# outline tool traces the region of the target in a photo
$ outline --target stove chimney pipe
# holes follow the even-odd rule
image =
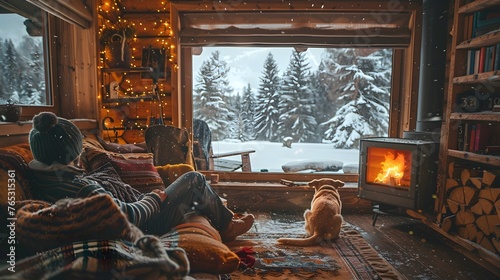
[[[448,24],[448,18],[449,0],[423,0],[422,35],[419,88],[416,130],[418,132],[439,132],[442,120],[444,92],[444,82],[446,66],[446,55]]]

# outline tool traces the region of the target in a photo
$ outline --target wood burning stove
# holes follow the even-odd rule
[[[386,205],[390,205],[409,209],[427,211],[433,208],[436,188],[436,184],[438,149],[438,144],[434,141],[400,138],[373,137],[360,140],[359,182],[358,193],[359,197]]]
[[[425,211],[432,210],[434,205],[437,180],[437,167],[439,144],[439,132],[442,122],[443,97],[444,93],[443,87],[446,69],[446,44],[449,1],[439,1],[423,0],[421,58],[420,67],[416,130],[411,132],[407,131],[403,133],[403,138],[366,138],[360,140],[359,183],[358,193],[359,197],[374,201],[384,205],[391,205],[408,209]],[[390,166],[395,165],[400,165],[394,169]]]

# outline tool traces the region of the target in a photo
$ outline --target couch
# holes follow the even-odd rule
[[[12,253],[4,256],[8,265],[0,271],[0,279],[33,279],[43,276],[48,279],[65,279],[69,277],[77,279],[103,279],[116,278],[118,272],[122,276],[131,276],[142,279],[187,279],[191,278],[218,279],[219,275],[228,274],[237,269],[240,262],[238,256],[222,243],[219,234],[204,217],[192,216],[184,223],[163,236],[146,236],[127,221],[108,195],[66,201],[52,205],[46,202],[38,200],[30,187],[32,175],[28,164],[33,158],[28,143],[20,143],[0,149],[0,201],[1,205],[0,218],[12,224],[12,227],[1,227],[0,234],[7,237],[0,240],[2,248],[10,248]],[[163,189],[180,175],[194,168],[188,164],[169,164],[162,166],[154,166],[153,155],[149,153],[144,145],[121,145],[107,142],[97,137],[90,136],[84,138],[84,151],[82,155],[82,163],[87,172],[97,174],[96,170],[106,171],[104,178],[95,178],[114,183],[119,182],[118,186],[127,185],[141,192],[148,192],[155,188]]]

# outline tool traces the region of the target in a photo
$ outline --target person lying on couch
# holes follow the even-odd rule
[[[207,182],[205,178],[200,172],[190,171],[182,175],[178,178],[164,190],[155,190],[136,199],[131,199],[124,201],[115,197],[114,201],[126,215],[131,223],[135,225],[147,234],[162,235],[168,232],[174,227],[184,222],[184,218],[187,211],[194,212],[207,218],[215,229],[218,230],[224,242],[232,241],[238,236],[248,231],[253,226],[254,218],[253,214],[236,215],[223,204],[219,196]],[[83,137],[80,131],[73,123],[50,112],[43,112],[33,117],[33,127],[29,134],[29,143],[34,159],[28,166],[33,170],[34,178],[32,191],[40,199],[52,203],[65,198],[83,198],[103,193],[111,194],[97,182],[85,177],[84,170],[78,167],[83,147],[82,141]]]

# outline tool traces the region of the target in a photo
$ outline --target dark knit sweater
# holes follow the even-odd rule
[[[84,198],[99,194],[107,194],[113,197],[113,195],[107,191],[97,182],[89,179],[82,178],[82,170],[69,166],[59,165],[45,166],[39,162],[34,161],[30,163],[30,167],[33,171],[34,176],[32,186],[32,193],[39,199],[52,203],[65,198]],[[161,200],[159,196],[152,193],[144,195],[140,200],[133,202],[124,202],[114,197],[114,201],[127,216],[130,222],[139,227],[156,214],[160,211]]]

